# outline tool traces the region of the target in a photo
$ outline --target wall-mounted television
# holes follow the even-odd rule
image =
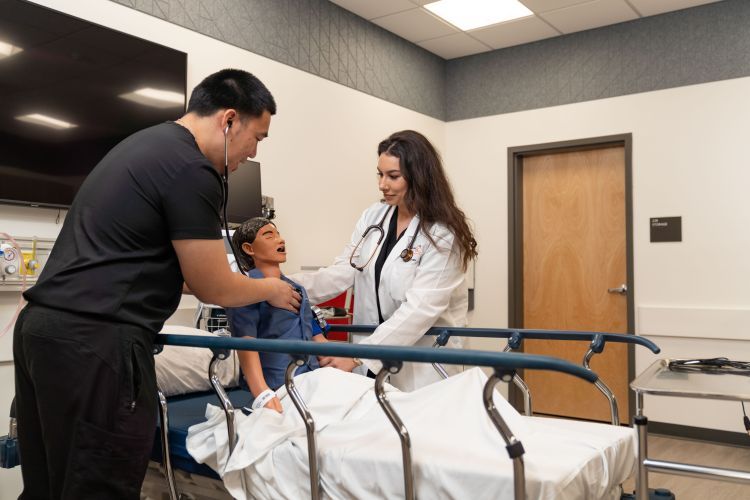
[[[185,108],[187,54],[22,0],[0,0],[0,202],[35,206],[66,207],[70,205],[81,183],[102,157],[121,140],[139,130],[181,116]]]

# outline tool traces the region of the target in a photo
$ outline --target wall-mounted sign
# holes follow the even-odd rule
[[[650,218],[650,242],[682,242],[682,230],[681,217],[659,217],[659,218]]]

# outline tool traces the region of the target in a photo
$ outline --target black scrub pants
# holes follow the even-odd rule
[[[133,325],[119,324],[30,304],[20,314],[14,330],[14,355],[18,432],[24,490],[19,498],[26,500],[49,499],[138,499],[154,438],[157,413],[157,398],[151,333]]]

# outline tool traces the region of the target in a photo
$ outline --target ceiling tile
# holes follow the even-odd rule
[[[521,0],[519,1],[531,10],[536,13],[549,11],[572,6],[590,1],[592,0]],[[646,0],[650,2],[654,0]]]
[[[457,33],[455,34],[420,42],[419,41],[418,45],[446,59],[451,59],[488,51],[492,49],[464,33]]]
[[[378,18],[372,20],[372,22],[410,41],[415,42],[431,39],[459,32],[456,28],[432,15],[427,11],[421,8],[415,8],[411,10]]]
[[[411,2],[417,5],[421,6],[438,1],[436,0],[411,0]]]
[[[658,2],[653,0],[630,0],[631,5],[643,16],[649,16],[682,9],[693,7],[710,3],[714,3],[720,0],[659,0]]]
[[[498,49],[531,42],[555,36],[559,33],[542,20],[534,16],[524,18],[470,31],[471,36],[488,45],[494,49]]]
[[[639,17],[633,9],[622,0],[595,0],[589,2],[540,14],[539,15],[564,34],[601,27],[635,19]]]
[[[370,0],[330,0],[331,2],[368,20],[374,18],[396,13],[414,8],[415,6],[410,0],[379,0],[375,2]]]

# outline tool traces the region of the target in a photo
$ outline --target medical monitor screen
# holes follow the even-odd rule
[[[229,198],[227,206],[227,219],[230,224],[239,224],[251,218],[261,216],[262,212],[261,179],[260,163],[248,160],[240,164],[239,168],[234,172],[230,173],[229,178]]]
[[[36,206],[66,207],[70,205],[83,180],[105,154],[118,143],[138,130],[182,116],[185,108],[187,54],[21,0],[0,0],[0,202]]]

